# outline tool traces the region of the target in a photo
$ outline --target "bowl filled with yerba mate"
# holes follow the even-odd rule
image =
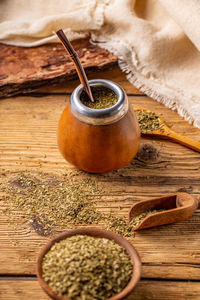
[[[46,246],[40,252],[37,263],[37,276],[40,284],[43,289],[52,299],[63,300],[69,299],[74,300],[83,299],[87,300],[94,299],[104,300],[108,299],[113,300],[124,299],[129,295],[136,285],[140,278],[141,270],[141,261],[134,247],[123,237],[110,231],[90,227],[88,228],[79,228],[65,232],[48,242]]]

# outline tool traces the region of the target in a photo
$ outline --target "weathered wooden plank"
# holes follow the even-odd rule
[[[98,204],[101,210],[115,209],[117,214],[126,215],[131,204],[136,201],[177,191],[187,191],[195,195],[199,194],[200,179],[199,175],[200,167],[200,154],[182,146],[166,141],[144,138],[141,143],[147,147],[141,147],[137,157],[131,164],[118,171],[100,175],[90,175],[95,179],[106,184],[110,191],[102,197],[102,203]],[[74,167],[65,162],[58,151],[56,143],[56,131],[58,119],[69,97],[59,95],[37,98],[25,97],[0,100],[1,123],[0,128],[0,149],[2,173],[12,176],[12,172],[16,172],[20,169],[46,171],[61,174]],[[198,231],[200,224],[199,210],[187,221],[178,224],[170,225],[137,233],[133,242],[141,256],[143,264],[143,277],[149,278],[200,279],[200,252],[199,248],[200,238]],[[34,274],[36,257],[41,246],[47,239],[20,227],[20,220],[16,229],[10,226],[5,216],[0,216],[0,254],[1,274]],[[170,127],[178,132],[199,140],[199,130],[190,125],[174,112],[146,97],[129,97],[135,108],[141,107],[155,111],[160,114],[162,118]],[[80,179],[88,175],[84,172],[80,172]],[[128,197],[132,197],[133,201],[124,201]],[[120,211],[119,206],[123,207]]]
[[[199,248],[200,240],[199,234],[197,229],[200,225],[200,212],[196,212],[189,220],[183,222],[152,229],[137,232],[131,241],[138,251],[142,260],[142,276],[146,278],[162,278],[196,280],[200,280],[200,252]],[[17,217],[13,220],[15,225],[9,224],[9,220],[5,217],[1,216],[0,235],[0,241],[1,245],[0,254],[1,274],[35,274],[35,265],[37,256],[42,246],[49,238],[40,236],[35,233],[28,227],[24,226]],[[131,203],[127,204],[127,202],[119,201],[117,196],[112,195],[109,200],[105,196],[102,202],[102,206],[113,209],[121,215],[127,216],[128,208]],[[125,208],[119,212],[118,206],[124,206]],[[106,209],[101,210],[106,211]]]
[[[128,300],[154,300],[200,300],[200,286],[198,282],[180,282],[168,281],[170,282],[162,281],[154,281],[144,280],[139,282],[135,289],[127,299]],[[43,291],[40,287],[37,281],[27,280],[11,280],[0,280],[0,299],[19,300],[29,299],[34,300],[40,299],[41,300],[48,300],[49,298]]]

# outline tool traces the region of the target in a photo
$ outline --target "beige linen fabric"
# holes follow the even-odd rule
[[[103,22],[104,1],[88,0],[0,0],[0,41],[7,44],[27,47],[36,46],[47,43],[58,41],[55,32],[61,28],[64,30],[70,40],[86,36],[90,30],[99,30]]]
[[[119,58],[119,65],[127,74],[127,78],[137,87],[153,98],[171,108],[176,110],[187,120],[200,128],[200,4],[200,0],[90,0],[36,0],[32,1],[26,0],[0,0],[0,41],[9,44],[29,47],[57,41],[54,32],[62,27],[71,40],[91,34],[92,41],[116,54]]]

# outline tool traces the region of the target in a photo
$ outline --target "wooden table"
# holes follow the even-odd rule
[[[41,170],[47,172],[55,172],[60,174],[69,169],[74,170],[74,167],[65,162],[57,148],[56,139],[56,130],[59,117],[69,98],[71,91],[79,82],[75,80],[64,87],[42,89],[38,92],[29,96],[4,99],[0,100],[0,151],[2,172],[1,179],[20,170]],[[132,294],[128,299],[179,299],[200,299],[200,213],[198,209],[189,220],[179,223],[137,232],[132,242],[140,254],[142,261],[142,276],[141,280]],[[138,155],[131,164],[118,171],[102,175],[91,175],[95,180],[106,181],[110,186],[110,193],[104,197],[102,201],[116,200],[112,202],[121,206],[120,214],[126,216],[131,203],[124,200],[128,197],[133,197],[133,203],[140,200],[181,191],[190,192],[193,196],[200,194],[200,154],[177,144],[168,141],[146,138],[142,138],[141,147]],[[0,299],[5,300],[27,299],[34,300],[38,299],[43,300],[48,298],[41,289],[36,279],[35,266],[37,255],[41,247],[49,238],[42,237],[33,232],[27,233],[22,230],[11,227],[4,214],[0,214]],[[107,78],[117,82],[125,89],[134,108],[145,108],[157,112],[172,129],[189,137],[200,140],[200,131],[187,123],[176,112],[171,110],[142,94],[135,88],[129,84],[120,70],[117,68],[113,70],[92,74],[90,78]],[[16,238],[19,243],[12,243]],[[83,171],[81,177],[86,176]]]

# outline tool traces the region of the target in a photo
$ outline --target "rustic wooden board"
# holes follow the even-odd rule
[[[69,169],[73,171],[74,167],[66,163],[58,151],[56,143],[56,129],[59,116],[66,104],[68,97],[58,95],[38,98],[23,97],[1,100],[1,127],[0,135],[1,163],[4,175],[7,170],[14,172],[21,169],[40,170],[58,173],[62,173]],[[142,145],[149,145],[151,151],[146,153],[142,146],[137,158],[129,165],[119,171],[101,175],[92,175],[92,177],[107,184],[110,191],[109,195],[105,195],[102,199],[102,209],[116,208],[120,206],[124,207],[118,214],[126,215],[131,204],[136,201],[177,191],[186,191],[195,195],[199,194],[200,179],[199,175],[200,167],[200,154],[171,142],[146,138],[142,140]],[[199,248],[200,237],[197,229],[200,225],[200,216],[198,210],[190,220],[180,223],[161,227],[137,233],[133,242],[140,254],[143,262],[143,277],[148,278],[191,279],[200,280],[200,252]],[[1,274],[34,274],[36,257],[41,246],[47,240],[35,234],[18,229],[17,233],[9,225],[5,217],[1,217],[0,228],[0,242],[2,246],[0,250]],[[193,138],[199,139],[199,130],[188,124],[174,112],[146,97],[139,97],[128,96],[136,108],[143,107],[157,111],[168,124],[172,128]],[[133,196],[133,201],[124,201],[124,199]],[[86,174],[82,172],[79,177],[83,179]],[[17,239],[18,243],[15,247],[12,242]],[[12,176],[12,173],[7,175]]]
[[[66,82],[68,80],[77,77],[75,69],[72,63],[66,53],[61,44],[51,44],[30,48],[19,47],[0,44],[0,98],[4,97],[8,97],[25,93],[29,93],[41,87],[54,85]],[[83,65],[87,72],[100,70],[112,67],[117,64],[117,57],[105,50],[97,46],[90,44],[88,39],[81,39],[71,42],[77,51]]]
[[[144,280],[139,282],[135,289],[132,293],[126,300],[153,300],[151,299],[158,300],[200,300],[200,286],[198,282],[171,282],[173,281],[165,282]],[[23,280],[17,280],[13,279],[11,280],[4,280],[0,281],[0,299],[18,300],[22,300],[26,299],[35,300],[39,299],[42,300],[49,300],[48,296],[43,292],[39,285],[37,281]]]
[[[191,219],[186,222],[179,223],[179,225],[169,225],[156,230],[150,230],[141,233],[137,233],[132,242],[141,256],[142,262],[142,278],[154,278],[190,280],[200,280],[199,267],[200,269],[200,254],[199,245],[200,241],[199,236],[196,232],[200,225],[200,214],[196,213]],[[0,274],[3,275],[7,274],[11,275],[15,274],[22,275],[31,275],[35,273],[36,258],[41,248],[49,238],[42,237],[23,229],[24,225],[20,227],[20,222],[18,221],[17,229],[7,225],[8,221],[3,221],[1,216],[1,222],[2,224],[0,229],[1,235],[0,241],[2,246],[0,252],[1,257],[0,259],[1,267]],[[122,202],[116,203],[122,206]],[[175,239],[178,235],[178,240]]]
[[[52,172],[60,175],[68,170],[75,170],[75,168],[64,161],[57,148],[56,141],[56,131],[58,119],[68,100],[72,89],[78,84],[78,80],[56,88],[41,88],[34,96],[4,99],[0,100],[0,145],[1,171],[0,182],[15,175],[21,170]],[[178,191],[185,191],[195,195],[200,194],[200,154],[177,144],[167,141],[143,138],[138,155],[129,165],[118,171],[100,175],[90,175],[95,179],[105,184],[109,191],[102,196],[102,202],[98,204],[99,209],[103,211],[114,209],[118,215],[126,216],[131,203],[151,197]],[[175,224],[138,232],[132,241],[142,258],[142,280],[133,293],[128,299],[158,299],[163,300],[200,299],[200,287],[199,283],[200,277],[200,237],[198,228],[200,227],[200,209],[189,220]],[[34,279],[36,258],[41,246],[50,238],[41,236],[21,225],[20,218],[16,217],[16,226],[9,224],[6,216],[0,213],[0,299],[40,299],[44,300],[48,299]],[[125,76],[120,73],[119,68],[112,71],[92,73],[92,78],[99,77],[111,79],[121,84],[126,90],[135,108],[143,107],[157,112],[162,118],[173,130],[200,141],[199,130],[190,125],[174,112],[147,97],[141,94],[125,80]],[[79,178],[84,178],[87,174],[80,171]],[[24,277],[15,279],[10,276],[17,274]],[[126,197],[133,197],[132,201],[126,201]],[[1,203],[0,209],[4,208]]]

